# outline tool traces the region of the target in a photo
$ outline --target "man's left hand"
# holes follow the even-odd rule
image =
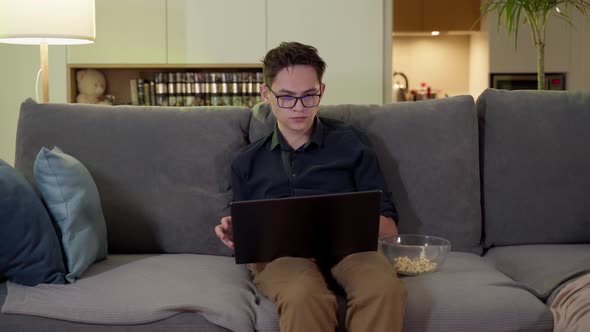
[[[387,236],[396,235],[398,234],[398,230],[395,222],[392,218],[383,216],[381,214],[380,218],[379,233],[379,237]]]

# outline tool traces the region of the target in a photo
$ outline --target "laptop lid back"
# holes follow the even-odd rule
[[[380,190],[344,193],[232,202],[231,209],[236,263],[268,262],[280,257],[310,257],[332,259],[363,251],[373,251],[377,249],[381,194]]]

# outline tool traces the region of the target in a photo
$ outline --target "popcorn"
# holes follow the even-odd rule
[[[408,275],[415,275],[423,273],[432,271],[436,269],[438,265],[436,262],[431,262],[430,260],[423,256],[415,259],[411,259],[406,256],[402,256],[394,258],[394,268],[398,273]]]

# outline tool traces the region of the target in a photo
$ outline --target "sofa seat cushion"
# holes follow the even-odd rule
[[[561,245],[531,245],[496,247],[489,249],[484,258],[516,282],[521,287],[528,289],[541,299],[545,301],[557,287],[567,281],[590,271],[590,244],[584,244],[570,245],[565,244]]]
[[[408,293],[404,331],[476,331],[480,332],[487,331],[552,331],[553,318],[549,309],[530,292],[510,285],[511,279],[499,271],[479,256],[467,253],[451,252],[438,272],[412,277],[406,277],[402,279],[406,286]]]
[[[15,331],[28,332],[49,331],[72,332],[160,332],[164,331],[183,332],[192,332],[196,331],[209,332],[228,332],[229,330],[214,324],[205,319],[202,315],[192,312],[180,313],[169,318],[147,324],[129,325],[104,325],[80,323],[36,316],[13,314],[0,314],[0,331]],[[0,283],[0,304],[4,303],[7,291],[6,283]]]
[[[114,325],[127,324],[143,324],[165,319],[182,312],[197,312],[210,322],[234,331],[268,330],[272,331],[278,328],[275,309],[272,303],[258,294],[250,279],[249,273],[243,265],[236,265],[233,258],[217,256],[182,254],[171,254],[167,255],[112,255],[104,261],[92,265],[74,285],[42,285],[35,287],[25,287],[8,282],[8,291],[5,303],[2,307],[2,313],[25,314],[54,318],[83,323]]]
[[[479,159],[477,120],[473,98],[469,95],[448,98],[408,103],[396,103],[388,105],[332,105],[322,106],[319,111],[320,116],[348,122],[365,133],[370,140],[377,154],[381,168],[397,206],[400,217],[399,230],[403,233],[415,233],[439,236],[450,240],[454,250],[481,254],[481,230],[482,226],[480,204]],[[268,104],[259,104],[254,108],[249,131],[249,140],[254,141],[273,131],[275,120]]]
[[[435,273],[403,278],[408,294],[404,331],[434,332],[439,331],[551,331],[553,319],[550,312],[545,305],[530,293],[525,290],[509,286],[511,280],[480,257],[469,253],[451,252],[441,269]],[[13,330],[34,331],[47,327],[62,331],[83,329],[90,331],[187,331],[192,329],[202,331],[225,331],[225,329],[212,324],[199,315],[192,312],[185,312],[149,324],[124,326],[120,325],[93,325],[26,315],[12,315],[0,314],[0,330]],[[264,297],[256,296],[259,308],[252,311],[259,329],[278,331],[278,316],[269,302]],[[107,263],[113,268],[119,265],[123,267],[125,262],[136,260],[137,256],[112,255],[106,260],[92,266],[88,273],[74,286],[80,286],[85,277],[100,271],[99,267]],[[212,259],[221,266],[210,272],[227,281],[227,269],[234,264],[229,258]],[[5,284],[0,284],[0,303],[4,302],[6,291]],[[242,271],[235,272],[243,283],[242,278],[249,279]],[[195,279],[195,287],[204,281]],[[224,298],[224,302],[236,299]],[[182,274],[182,270],[175,273]]]

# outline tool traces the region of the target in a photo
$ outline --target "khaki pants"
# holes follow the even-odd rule
[[[329,289],[320,269],[314,260],[305,258],[283,257],[268,263],[251,264],[248,266],[254,277],[254,284],[263,294],[276,304],[280,318],[280,331],[285,332],[295,331],[334,332],[338,325],[337,314],[338,307],[336,297]],[[346,321],[347,331],[352,332],[370,331],[374,332],[385,331],[402,331],[406,297],[406,289],[397,277],[391,265],[383,255],[377,252],[362,252],[349,255],[331,268],[330,273],[347,294],[348,305]]]

